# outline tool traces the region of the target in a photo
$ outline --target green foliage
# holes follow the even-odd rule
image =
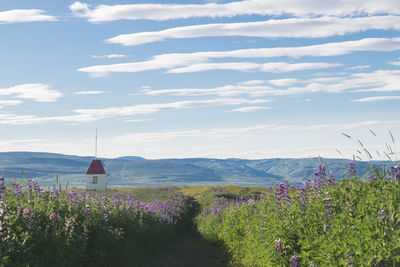
[[[138,201],[134,195],[108,194],[96,194],[92,192],[61,191],[55,188],[49,192],[40,189],[36,182],[28,180],[24,186],[16,183],[5,190],[5,204],[7,208],[7,215],[5,219],[8,238],[1,243],[0,258],[2,263],[6,266],[124,266],[133,264],[143,256],[149,255],[176,236],[180,232],[185,229],[185,225],[190,224],[193,216],[192,205],[189,199],[174,188],[154,188],[144,189],[152,199],[145,202]],[[160,200],[155,198],[155,194],[159,196]]]
[[[207,239],[224,243],[231,254],[233,265],[254,266],[289,266],[294,255],[301,266],[393,266],[400,263],[400,187],[397,179],[392,179],[396,174],[387,169],[371,171],[375,175],[369,180],[363,180],[356,176],[342,180],[335,185],[319,187],[312,186],[307,189],[284,185],[258,199],[250,198],[243,201],[232,202],[232,194],[226,191],[222,194],[229,197],[225,200],[217,199],[212,205],[209,191],[198,200],[203,206],[203,211],[197,218],[198,228],[201,234]],[[287,189],[287,194],[282,192],[282,187]]]

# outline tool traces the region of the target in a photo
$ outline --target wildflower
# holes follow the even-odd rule
[[[352,162],[350,162],[349,167],[349,171],[350,175],[354,176],[352,177],[356,176],[356,172],[355,170],[356,164]]]
[[[55,211],[51,213],[49,217],[51,221],[58,219],[57,218],[57,214]]]
[[[106,224],[108,224],[109,220],[109,217],[107,213],[104,213],[103,216]]]
[[[280,253],[282,253],[284,249],[283,250],[282,244],[280,239],[276,240],[275,241],[275,245],[274,243],[275,249],[276,251]]]
[[[295,267],[300,266],[298,261],[298,257],[296,254],[292,256],[290,264],[291,267]]]
[[[31,212],[30,208],[26,208],[28,209],[24,209],[23,212],[23,216],[30,216]]]
[[[375,173],[374,175],[372,175],[368,176],[368,180],[372,182],[374,182],[376,180],[377,176]]]
[[[4,177],[0,176],[0,244],[5,241],[8,237],[8,230],[6,217],[7,215],[7,207],[5,201],[5,194]]]
[[[327,215],[331,214],[334,212],[331,210],[326,210],[325,213]]]
[[[85,208],[85,214],[86,216],[90,214],[90,205],[86,205]]]
[[[377,213],[379,214],[377,215],[381,215],[385,212],[384,211],[383,209],[379,209]],[[387,216],[378,216],[377,218],[380,220],[382,220]]]
[[[331,198],[325,198],[323,199],[324,203],[331,201]]]

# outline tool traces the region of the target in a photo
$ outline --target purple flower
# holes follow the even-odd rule
[[[26,208],[28,209],[24,209],[23,212],[23,216],[30,216],[31,212],[30,208]]]
[[[323,199],[324,203],[331,201],[331,198],[325,198]]]
[[[326,210],[325,213],[327,215],[331,214],[334,212],[331,210]]]
[[[276,251],[280,253],[282,253],[284,249],[283,250],[282,244],[280,239],[276,240],[275,241],[275,245],[274,243],[275,249]]]
[[[106,224],[108,224],[109,220],[109,217],[107,213],[104,213],[103,216]]]
[[[293,255],[291,259],[290,264],[291,267],[295,267],[300,266],[298,261],[298,257],[297,255]]]
[[[352,176],[356,176],[356,170],[355,172],[356,164],[352,162],[350,162],[349,167],[349,172]]]
[[[373,175],[368,176],[368,180],[372,182],[374,182],[377,177],[377,175],[375,174]]]
[[[57,214],[55,211],[51,213],[49,217],[51,221],[53,221],[57,219]]]
[[[90,205],[86,205],[85,208],[85,214],[86,216],[90,214]]]

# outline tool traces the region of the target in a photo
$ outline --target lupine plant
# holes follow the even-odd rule
[[[84,265],[95,266],[110,266],[134,264],[136,259],[152,251],[174,237],[188,218],[187,214],[191,207],[187,197],[173,189],[150,189],[158,192],[164,200],[153,199],[147,202],[140,201],[133,196],[119,193],[111,194],[90,192],[74,189],[67,191],[56,185],[46,190],[42,189],[36,181],[28,179],[22,184],[16,182],[8,186],[4,186],[4,179],[0,177],[0,259],[2,264],[6,266],[80,266]]]
[[[400,262],[400,168],[396,165],[388,167],[373,168],[362,177],[357,176],[355,161],[348,168],[348,178],[336,182],[332,173],[328,175],[326,169],[322,164],[315,170],[312,179],[300,187],[282,183],[261,197],[235,202],[235,196],[229,192],[208,192],[199,199],[204,204],[202,199],[209,199],[197,219],[198,229],[205,238],[224,243],[231,254],[232,265],[237,266],[397,266]],[[210,194],[219,195],[210,203]]]

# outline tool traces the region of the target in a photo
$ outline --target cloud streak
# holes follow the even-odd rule
[[[293,18],[276,20],[276,19],[258,22],[232,23],[198,25],[173,28],[155,32],[143,32],[119,35],[105,41],[108,43],[120,44],[126,46],[131,46],[138,45],[171,39],[231,36],[274,38],[319,38],[360,32],[368,30],[400,30],[400,16],[375,16],[373,17],[343,18],[331,17],[307,18]]]
[[[50,86],[45,84],[35,83],[37,84],[23,84],[7,88],[0,89],[0,96],[11,96],[17,98],[29,99],[38,102],[54,102],[58,100],[62,96],[61,92],[50,88]]]
[[[125,58],[128,56],[121,54],[109,54],[107,55],[95,55],[91,56],[92,58],[101,59],[112,59]]]
[[[292,63],[294,64],[283,62],[274,62],[262,64],[258,64],[253,62],[232,62],[230,63],[208,63],[196,64],[185,67],[179,68],[174,68],[167,71],[167,73],[183,73],[198,72],[214,70],[227,70],[247,72],[256,71],[266,72],[273,73],[279,73],[296,71],[322,69],[342,66],[342,64],[332,63],[317,62],[313,63]]]
[[[374,102],[381,101],[396,100],[400,100],[400,96],[378,96],[374,97],[369,97],[363,98],[352,100],[352,102]]]
[[[203,4],[138,4],[116,5],[100,5],[92,6],[88,4],[80,2],[73,3],[70,7],[75,16],[86,18],[93,23],[107,22],[118,20],[153,20],[162,21],[176,19],[182,19],[202,17],[230,17],[242,15],[250,15],[277,16],[286,14],[299,17],[310,16],[352,16],[382,14],[400,14],[400,10],[397,0],[373,1],[375,0],[350,0],[352,1],[341,0],[325,2],[318,0],[291,0],[290,3],[277,0],[245,0],[222,4],[211,3]]]
[[[70,122],[75,123],[90,122],[109,118],[124,117],[136,115],[152,114],[163,111],[170,110],[191,109],[195,108],[210,107],[224,106],[247,105],[268,103],[271,100],[263,99],[224,98],[219,99],[199,100],[191,100],[157,104],[141,104],[137,105],[112,107],[93,109],[76,109],[72,115],[57,116],[41,117],[33,115],[19,115],[8,113],[0,114],[0,124],[26,125],[33,124],[51,123],[58,122]]]
[[[105,92],[103,91],[77,91],[79,92],[75,92],[74,94],[79,95],[93,95],[102,94]]]
[[[1,11],[0,14],[0,24],[7,24],[16,23],[31,22],[52,21],[57,21],[57,18],[53,16],[44,14],[47,12],[45,10],[37,9],[12,9],[14,10]]]
[[[144,89],[143,93],[149,95],[156,96],[166,94],[181,96],[211,96],[230,97],[242,95],[248,95],[254,97],[259,97],[271,95],[276,96],[283,96],[322,92],[329,93],[354,92],[367,92],[400,91],[400,70],[377,70],[377,71],[365,73],[357,73],[342,77],[313,78],[311,79],[298,79],[288,78],[265,81],[266,84],[247,85],[246,82],[231,85],[227,85],[211,88],[194,88],[164,89],[158,90]]]
[[[209,61],[214,59],[235,58],[265,58],[288,57],[297,59],[303,57],[322,57],[346,55],[351,53],[368,51],[385,52],[400,50],[400,38],[366,38],[361,40],[340,42],[334,42],[316,45],[291,47],[256,48],[250,49],[245,49],[226,51],[219,51],[184,53],[174,53],[157,55],[146,61],[126,63],[102,65],[96,65],[87,67],[79,68],[78,71],[85,72],[95,75],[104,75],[115,72],[137,72],[164,69],[170,70],[174,68],[185,67],[197,64],[209,63]]]

